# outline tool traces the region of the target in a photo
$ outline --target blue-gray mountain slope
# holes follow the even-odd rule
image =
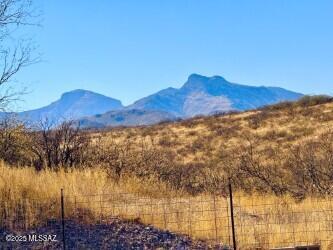
[[[47,118],[52,122],[56,124],[64,120],[73,120],[78,119],[84,117],[107,112],[111,110],[119,110],[123,107],[120,101],[100,94],[95,93],[91,91],[84,90],[78,89],[62,94],[61,98],[47,106],[38,109],[27,111],[21,112],[17,114],[18,118],[26,122],[36,123],[43,119]]]
[[[283,101],[290,101],[299,99],[302,94],[275,87],[256,87],[231,83],[219,76],[207,77],[196,74],[191,74],[184,85],[180,89],[172,88],[165,89],[147,97],[140,99],[126,109],[156,110],[168,112],[179,117],[190,117],[201,114],[206,115],[218,112],[224,112],[232,110],[245,110],[252,109],[271,104]]]
[[[140,110],[130,109],[129,110],[123,109],[125,110],[113,111],[107,112],[103,114],[99,114],[92,116],[79,119],[78,122],[81,128],[99,128],[115,126],[129,126],[148,125],[155,124],[164,121],[171,121],[177,118],[171,114],[167,112],[159,111]]]

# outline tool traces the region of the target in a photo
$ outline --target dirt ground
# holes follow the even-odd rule
[[[72,220],[66,221],[65,226],[66,238],[66,249],[145,249],[227,249],[229,247],[217,245],[212,246],[206,242],[193,240],[189,237],[185,235],[180,235],[167,231],[160,230],[151,226],[142,224],[138,221],[127,221],[116,218],[112,218],[95,225],[86,225]],[[63,246],[61,224],[57,221],[53,221],[42,227],[24,231],[21,230],[13,232],[0,229],[1,245],[1,249],[62,249]],[[7,236],[10,241],[6,240]],[[36,238],[33,238],[35,234]]]

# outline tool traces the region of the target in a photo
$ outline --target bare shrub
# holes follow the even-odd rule
[[[237,134],[237,133],[240,129],[240,125],[237,123],[231,123],[225,124],[215,123],[211,122],[213,123],[208,124],[210,130],[213,131],[216,136],[222,136],[227,139]]]
[[[275,111],[288,109],[292,109],[294,106],[293,102],[289,101],[282,101],[284,102],[280,102],[275,104],[265,106],[259,109],[259,110],[266,111]]]
[[[187,135],[193,137],[191,136],[195,136],[199,133],[198,132],[194,130],[190,130],[192,131],[189,131]]]
[[[171,138],[170,137],[170,136],[165,135],[161,137],[158,142],[160,146],[162,146],[169,147],[173,145],[173,142]]]
[[[133,171],[138,177],[147,178],[154,178],[160,181],[165,181],[171,170],[174,165],[176,165],[176,156],[171,150],[158,148],[152,141],[148,142],[142,141],[139,148],[136,159],[136,164],[134,165],[135,169]]]
[[[288,131],[286,130],[270,130],[266,132],[262,137],[262,139],[267,140],[277,140],[285,138],[289,137],[288,136]]]
[[[253,189],[262,192],[272,191],[274,194],[281,195],[287,191],[285,184],[285,176],[282,170],[281,165],[281,159],[278,154],[279,150],[278,149],[270,148],[263,150],[258,149],[255,145],[255,142],[248,140],[247,144],[240,147],[239,152],[237,156],[236,162],[241,179],[243,180],[243,184],[245,183],[252,186]]]
[[[278,145],[276,146],[271,145],[264,148],[260,147],[257,142],[257,137],[247,138],[245,143],[238,148],[220,157],[220,161],[228,162],[227,166],[220,170],[226,174],[224,175],[232,178],[237,188],[247,191],[271,192],[277,195],[288,193],[297,198],[304,198],[308,195],[314,194],[319,195],[333,195],[333,189],[332,183],[333,179],[333,131],[328,131],[318,137],[307,141],[303,141],[296,145],[291,145],[288,149],[284,149]]]
[[[180,125],[181,125],[187,128],[193,128],[199,125],[200,123],[200,118],[198,117],[192,117],[194,118],[190,118],[180,121]]]
[[[323,195],[331,195],[333,192],[332,180],[333,181],[333,131],[328,131],[320,136],[318,139],[314,139],[297,145],[291,149],[285,167],[291,172],[293,180],[292,187],[295,193],[305,196],[305,194],[317,193]]]
[[[55,127],[47,120],[40,122],[39,131],[32,133],[33,139],[31,146],[31,151],[35,154],[34,164],[35,168],[39,170],[45,167],[52,168],[80,166],[84,162],[86,150],[88,146],[88,138],[84,132],[80,131],[79,127],[75,126],[74,122],[64,122],[58,126]]]
[[[134,160],[134,154],[133,150],[132,145],[129,140],[123,141],[125,142],[120,142],[116,143],[113,141],[109,143],[103,143],[100,138],[97,142],[95,142],[89,155],[89,162],[88,164],[92,166],[96,165],[100,166],[105,169],[109,177],[117,183],[118,183],[123,174],[127,171],[132,167],[134,163],[133,158]]]
[[[266,121],[273,116],[270,114],[269,110],[265,108],[258,112],[255,112],[257,113],[251,115],[247,118],[249,127],[253,129],[258,129],[258,128],[263,126],[266,125]],[[277,115],[275,112],[274,116],[276,117]]]
[[[203,150],[206,146],[206,144],[204,138],[200,137],[199,137],[192,142],[194,143],[191,143],[191,147],[190,147],[192,152],[195,152]]]
[[[300,99],[296,102],[297,105],[302,107],[311,106],[328,103],[333,101],[333,97],[325,95],[315,95],[313,96],[305,96]]]
[[[294,102],[288,101],[282,102],[275,104],[266,106],[262,108],[259,109],[262,110],[271,111],[284,110],[292,110],[297,107],[308,107],[317,105],[322,104],[329,103],[333,101],[333,97],[325,95],[320,95],[308,96],[308,95],[302,97],[298,100]]]
[[[29,151],[28,149],[31,142],[30,138],[28,134],[27,130],[24,125],[12,118],[8,117],[1,120],[0,125],[0,158],[7,163],[11,165],[23,165],[28,163],[30,159]]]

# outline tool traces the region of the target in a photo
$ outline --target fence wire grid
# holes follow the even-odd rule
[[[277,198],[259,202],[255,196],[239,195],[233,195],[233,198],[216,195],[203,195],[195,197],[187,197],[159,198],[140,196],[134,194],[124,193],[80,195],[67,194],[65,189],[63,197],[52,201],[29,200],[23,200],[18,204],[1,204],[0,220],[0,231],[21,233],[30,230],[46,233],[52,233],[57,235],[59,249],[70,239],[75,242],[74,248],[83,248],[84,242],[97,240],[104,241],[112,240],[112,234],[119,233],[118,231],[109,227],[110,223],[128,221],[164,231],[166,230],[181,235],[188,235],[192,239],[207,242],[211,247],[218,246],[228,249],[269,249],[286,247],[307,246],[321,247],[319,249],[333,249],[333,203],[331,198],[307,200],[306,202],[290,202],[289,200]]]

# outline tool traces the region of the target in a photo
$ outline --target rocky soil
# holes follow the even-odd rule
[[[66,239],[66,249],[143,249],[229,249],[219,245],[212,246],[203,241],[196,241],[185,235],[174,234],[168,231],[160,230],[151,226],[144,225],[138,221],[131,221],[121,220],[117,218],[112,218],[95,225],[88,225],[79,223],[72,220],[66,221],[65,225]],[[46,225],[33,230],[12,232],[0,229],[0,249],[62,249],[62,235],[61,224],[56,221],[51,221]],[[37,242],[29,241],[28,235],[56,235],[56,241],[44,240]],[[21,242],[6,241],[6,235],[12,235],[11,239],[15,238]]]

